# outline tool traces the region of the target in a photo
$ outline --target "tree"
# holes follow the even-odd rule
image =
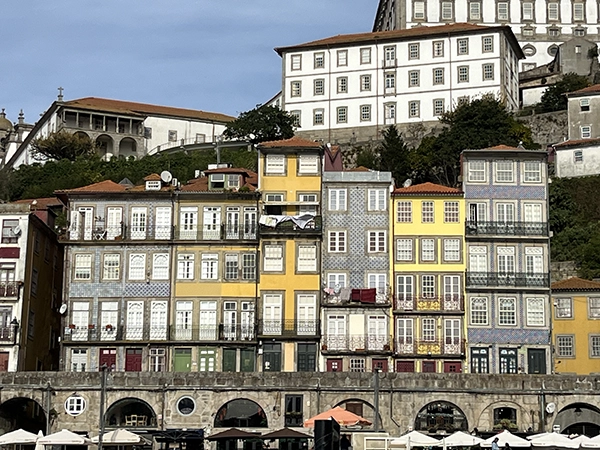
[[[265,105],[258,105],[254,109],[241,113],[238,118],[228,124],[224,134],[227,138],[247,140],[255,144],[262,142],[287,139],[294,136],[294,123],[295,119],[288,113],[275,106]]]
[[[571,92],[584,88],[590,85],[587,77],[578,75],[574,73],[567,73],[562,78],[552,86],[548,87],[542,96],[541,100],[536,109],[540,112],[547,112],[563,110],[567,110],[567,98],[565,94]]]
[[[374,170],[378,170],[380,166],[380,158],[378,152],[373,147],[370,143],[363,146],[359,146],[352,148],[356,154],[356,159],[355,163],[356,167],[365,167]]]
[[[52,159],[59,160],[66,159],[74,162],[78,157],[88,157],[96,153],[96,146],[92,140],[86,135],[78,134],[74,134],[64,131],[59,131],[50,134],[46,137],[36,138],[31,143],[31,149],[33,157],[39,160]]]
[[[383,131],[383,139],[379,147],[379,169],[383,171],[387,171],[391,172],[394,179],[398,184],[410,176],[411,172],[410,162],[410,150],[404,141],[402,136],[394,124]]]

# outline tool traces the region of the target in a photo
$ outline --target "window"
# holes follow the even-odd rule
[[[414,60],[419,58],[420,51],[418,43],[409,43],[408,46],[409,59]]]
[[[371,49],[369,48],[361,48],[360,51],[360,64],[370,64],[371,62]]]
[[[557,21],[560,19],[559,12],[559,3],[552,2],[547,4],[547,17],[549,21]]]
[[[481,4],[482,3],[473,1],[469,3],[469,20],[476,21],[480,20],[481,18]]]
[[[414,1],[413,4],[413,18],[416,20],[424,20],[425,18],[425,2],[423,1]]]
[[[460,239],[443,239],[444,253],[444,261],[451,262],[460,262],[462,258],[461,257],[461,243]]]
[[[371,119],[371,106],[369,105],[364,105],[360,106],[360,120],[363,121],[370,121]]]
[[[471,161],[468,161],[468,182],[486,182],[485,165],[485,161],[481,160],[475,160]]]
[[[422,217],[422,222],[425,223],[433,223],[434,221],[434,202],[432,201],[424,201],[421,203]]]
[[[488,325],[488,297],[471,297],[470,302],[470,320],[472,325]]]
[[[129,255],[129,265],[128,280],[145,280],[146,276],[146,254],[135,253]]]
[[[83,280],[91,280],[92,260],[92,254],[76,254],[75,259],[74,278],[76,281]]]
[[[360,77],[361,83],[361,91],[370,91],[371,89],[371,76],[369,75],[363,75]]]
[[[512,161],[496,161],[495,164],[495,170],[496,182],[513,182],[514,176],[514,165]]]
[[[242,254],[242,280],[254,280],[256,277],[256,255],[253,253]]]
[[[544,298],[526,298],[526,306],[527,310],[526,315],[526,322],[527,326],[545,326],[545,317]]]
[[[385,58],[384,63],[384,67],[391,67],[396,65],[396,49],[393,45],[389,47],[384,47],[384,56]]]
[[[347,93],[348,91],[348,78],[346,77],[338,77],[337,80],[337,92],[340,93]]]
[[[458,82],[468,82],[469,80],[469,67],[467,66],[461,66],[459,67],[458,68]]]
[[[600,336],[594,335],[596,336],[590,336],[590,356],[596,358],[596,357],[600,357]]]
[[[85,372],[87,367],[87,349],[71,349],[71,371],[76,372]]]
[[[578,28],[580,27],[573,29],[573,35],[578,37],[582,37],[586,35],[586,29],[584,28]]]
[[[328,273],[327,278],[327,284],[328,288],[334,289],[335,288],[342,288],[346,287],[346,274],[344,273]]]
[[[457,42],[458,55],[466,55],[469,53],[468,50],[468,39],[464,38],[462,39],[458,39]]]
[[[367,276],[367,284],[368,288],[373,288],[377,289],[377,295],[383,296],[387,296],[388,291],[387,280],[387,275],[384,273],[368,273]]]
[[[384,105],[385,120],[391,120],[395,119],[396,115],[396,104],[394,103],[388,103]]]
[[[528,162],[524,162],[524,182],[535,182],[539,183],[541,180],[541,165],[539,161],[532,161]]]
[[[387,207],[387,193],[389,192],[385,189],[368,189],[368,211],[385,211]]]
[[[86,408],[86,402],[84,398],[78,395],[71,395],[65,402],[65,409],[66,413],[72,416],[77,416],[84,412]]]
[[[284,174],[286,167],[286,162],[285,155],[267,154],[265,158],[265,174]]]
[[[396,261],[413,261],[413,239],[396,239]]]
[[[574,161],[575,163],[579,163],[583,162],[583,154],[582,150],[575,150],[574,153]]]
[[[325,59],[325,55],[323,52],[319,52],[314,54],[314,68],[324,68],[325,64],[324,59]]]
[[[300,174],[319,174],[319,155],[299,155],[298,172]]]
[[[512,326],[516,325],[516,298],[498,298],[499,310],[499,325]]]
[[[399,201],[397,204],[397,222],[402,223],[408,223],[412,222],[412,202],[408,201]]]
[[[17,243],[18,239],[18,235],[15,231],[19,225],[19,219],[5,219],[2,223],[2,234],[1,243],[5,244],[10,243]]]
[[[120,254],[105,254],[103,260],[103,280],[118,280],[120,277]]]
[[[444,101],[444,99],[434,99],[433,102],[433,112],[435,116],[439,116],[443,114],[445,110]]]
[[[314,82],[314,95],[324,95],[324,79],[315,79]]]
[[[291,97],[300,97],[301,95],[301,81],[292,81],[291,84]]]
[[[522,27],[522,32],[521,32],[523,36],[534,36],[535,32],[534,28],[530,26],[524,26],[526,27]],[[538,65],[535,63],[529,63],[525,64],[524,62],[523,66],[523,70],[529,70],[534,68]],[[533,53],[534,54],[527,54],[531,51],[529,50],[528,52],[526,48],[524,48],[524,52],[526,57],[533,56],[531,55],[535,54],[535,49]]]
[[[420,101],[410,101],[409,104],[409,117],[413,118],[416,117],[420,117]]]
[[[190,280],[194,278],[194,254],[178,254],[178,264],[177,279],[186,280],[184,279]]]
[[[349,371],[352,372],[365,372],[365,359],[363,358],[351,358],[350,360]]]
[[[149,357],[149,370],[153,372],[161,372],[165,371],[166,364],[165,359],[166,361],[166,350],[163,348],[150,348]]]
[[[421,261],[428,262],[435,261],[435,239],[425,238],[420,240],[421,250]]]
[[[486,81],[494,80],[494,64],[492,63],[482,64],[483,80]]]
[[[584,139],[591,138],[591,126],[589,125],[585,125],[580,127],[581,133],[581,138]]]
[[[595,319],[600,318],[600,298],[596,297],[591,297],[588,299],[588,303],[589,309],[588,314],[589,318]]]
[[[169,253],[157,253],[153,255],[152,272],[152,280],[169,280]]]
[[[313,124],[316,125],[324,125],[324,110],[322,109],[314,109],[313,112]]]
[[[395,73],[391,72],[387,72],[386,74],[385,72],[385,87],[386,91],[393,90],[395,87]]]
[[[346,189],[329,189],[329,195],[328,210],[333,211],[342,211],[346,210],[346,195],[347,197]]]
[[[283,246],[278,244],[274,245],[265,245],[264,250],[264,259],[263,270],[267,272],[282,272],[284,268],[283,261]]]
[[[499,348],[499,373],[504,374],[516,374],[518,369],[517,368],[517,349],[513,348]]]
[[[346,251],[346,231],[329,231],[328,240],[328,248],[330,253],[338,253]]]
[[[432,45],[433,45],[433,56],[436,57],[443,57],[444,55],[444,41],[434,41]]]
[[[413,70],[408,72],[409,77],[409,87],[418,87],[419,85],[419,71],[417,70]]]
[[[299,110],[294,110],[289,112],[292,117],[293,121],[293,126],[299,128],[301,127],[301,111]]]
[[[436,323],[435,319],[425,318],[422,321],[422,340],[428,342],[435,342],[436,332]]]
[[[347,58],[348,54],[347,50],[338,50],[337,53],[337,65],[338,67],[343,66],[347,66]]]
[[[386,252],[386,231],[369,231],[368,234],[369,245],[368,248],[369,253],[380,252]]]
[[[574,340],[574,336],[570,335],[558,335],[556,338],[556,342],[557,352],[559,357],[575,357]]]
[[[502,21],[508,21],[509,19],[509,3],[505,2],[498,2],[497,5],[497,20]]]
[[[573,20],[578,22],[586,20],[585,19],[585,4],[583,3],[573,3]]]
[[[525,21],[529,21],[534,19],[534,14],[533,3],[529,2],[523,2],[522,5],[522,20]]]
[[[285,395],[285,411],[284,415],[285,419],[285,427],[302,427],[303,423],[303,395]]]
[[[315,272],[317,269],[317,249],[316,245],[299,245],[297,251],[298,251],[297,270],[299,272]]]
[[[553,27],[548,29],[548,35],[552,37],[556,37],[560,36],[560,28],[556,27]],[[549,47],[547,51],[551,56],[555,56],[557,54],[558,50],[558,46],[554,45],[550,47]]]
[[[169,142],[173,142],[177,141],[177,130],[169,130],[168,133],[168,140]]]
[[[291,70],[301,70],[302,68],[302,55],[291,55]]]
[[[452,20],[453,16],[453,3],[449,2],[442,2],[441,5],[441,19],[444,20]]]
[[[421,280],[421,297],[427,299],[432,299],[436,297],[436,285],[435,287],[436,275],[422,275]]]
[[[444,69],[442,68],[434,68],[433,71],[433,84],[436,85],[444,84]]]
[[[445,201],[444,204],[444,223],[458,223],[460,218],[459,211],[459,203],[455,201]]]
[[[580,111],[585,112],[590,110],[590,104],[589,99],[582,99],[579,101],[580,107]]]

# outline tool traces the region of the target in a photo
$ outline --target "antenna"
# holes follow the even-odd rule
[[[410,179],[408,179],[403,183],[403,187],[406,188],[410,187],[412,184],[412,179],[408,178]]]
[[[171,182],[172,178],[173,178],[171,173],[170,172],[165,170],[166,171],[161,172],[160,176],[162,181],[165,183],[167,183]]]

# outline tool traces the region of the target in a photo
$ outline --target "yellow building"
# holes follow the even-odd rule
[[[551,287],[553,300],[552,304],[553,318],[552,339],[554,346],[554,367],[555,373],[568,373],[585,375],[600,373],[600,283],[574,277],[553,283]]]
[[[317,143],[294,137],[287,140],[261,143],[258,147],[259,155],[260,227],[260,274],[258,307],[258,334],[259,342],[258,352],[262,357],[262,371],[316,371],[317,345],[320,336],[319,315],[321,278],[320,274],[321,212],[320,206],[322,167],[322,147]]]
[[[395,342],[394,348],[395,368],[396,372],[461,372],[463,368],[465,347],[464,290],[465,259],[464,254],[464,233],[465,203],[463,194],[460,190],[430,183],[425,183],[396,189],[392,194],[391,222],[394,248],[390,253],[394,284],[394,304],[393,309]]]

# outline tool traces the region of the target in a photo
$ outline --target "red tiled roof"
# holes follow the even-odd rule
[[[153,173],[143,178],[144,181],[162,181],[160,175]]]
[[[158,115],[189,118],[209,121],[222,122],[230,122],[236,118],[224,114],[181,108],[171,107],[155,105],[133,102],[93,97],[86,97],[65,102],[64,105],[77,108],[125,114]]]
[[[578,277],[572,277],[567,279],[552,283],[551,288],[552,291],[563,290],[582,291],[587,290],[592,291],[600,291],[600,282],[598,282],[582,279]]]
[[[600,91],[600,84],[596,84],[578,90],[573,92],[567,93],[567,96],[574,96],[582,94],[586,94],[599,93]]]
[[[56,191],[58,193],[65,193],[69,194],[74,193],[87,193],[85,192],[94,193],[122,192],[127,190],[126,186],[116,183],[110,180],[106,180],[100,182],[78,188]]]
[[[360,166],[355,168],[349,169],[348,168],[347,172],[368,172],[371,170],[363,166]]]
[[[593,139],[583,139],[569,140],[558,143],[553,145],[554,148],[571,147],[584,146],[588,146],[600,143],[600,138],[595,138]]]
[[[45,198],[27,199],[18,200],[11,203],[24,204],[28,204],[32,205],[32,201],[36,201],[35,209],[46,209],[52,206],[64,206],[62,202],[58,198],[54,197],[49,197]]]
[[[281,148],[285,147],[288,148],[292,147],[303,148],[310,148],[319,149],[322,147],[320,143],[302,138],[297,136],[291,137],[293,138],[283,140],[262,142],[263,143],[258,144],[258,148]]]
[[[254,172],[250,170],[242,168],[220,168],[218,169],[212,169],[204,171],[204,174],[225,173],[233,173],[242,175],[243,183],[242,187],[246,187],[251,191],[255,191],[258,184],[258,175]],[[206,176],[190,180],[186,184],[181,187],[181,191],[188,192],[209,192],[209,178]],[[214,190],[210,190],[210,192],[222,192],[224,189],[216,189]]]
[[[392,195],[396,196],[409,195],[441,195],[460,196],[464,193],[459,189],[436,184],[429,182],[420,184],[414,185],[407,187],[398,188],[393,191]]]

